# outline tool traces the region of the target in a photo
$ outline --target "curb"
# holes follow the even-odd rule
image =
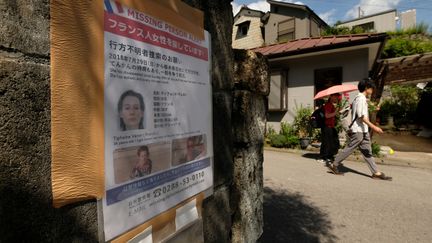
[[[406,167],[423,169],[432,170],[432,163],[431,161],[430,165],[426,166],[425,165],[420,163],[416,163],[415,161],[411,161],[392,159],[387,157],[379,158],[375,157],[375,162],[379,165],[384,165],[395,166]],[[264,149],[266,151],[270,151],[288,153],[295,154],[318,153],[320,153],[318,151],[309,149],[304,150],[296,149],[277,148],[265,146]],[[361,163],[364,163],[364,161],[361,155],[362,154],[353,154],[346,159],[349,161]]]

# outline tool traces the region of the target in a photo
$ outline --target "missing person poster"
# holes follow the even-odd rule
[[[191,34],[144,12],[140,12],[114,1],[104,1],[104,53],[105,131],[105,196],[103,200],[103,208],[105,240],[110,240],[173,207],[185,200],[211,187],[213,183],[212,162],[213,156],[211,86],[209,75],[209,36],[206,32],[204,40],[196,38]]]

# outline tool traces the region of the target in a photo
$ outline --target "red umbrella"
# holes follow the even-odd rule
[[[320,99],[324,97],[329,96],[333,94],[339,93],[343,93],[350,92],[358,90],[358,88],[356,85],[348,84],[345,84],[341,85],[336,85],[329,88],[321,91],[316,94],[314,98],[315,100]]]

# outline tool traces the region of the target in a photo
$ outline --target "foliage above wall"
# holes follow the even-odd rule
[[[405,30],[399,30],[392,32],[388,32],[389,38],[384,49],[382,54],[382,58],[389,58],[413,55],[416,54],[420,54],[428,52],[432,52],[432,38],[431,33],[428,32],[429,27],[426,23],[421,23],[416,26]],[[327,28],[322,34],[323,36],[336,35],[345,35],[356,34],[369,33],[360,27],[351,28],[345,27],[337,27],[336,25]]]
[[[390,39],[387,42],[382,54],[382,58],[389,58],[407,56],[416,54],[420,54],[428,52],[432,52],[432,37],[428,31],[429,27],[427,24],[421,23],[415,27],[404,30],[400,30],[393,32],[389,32]]]

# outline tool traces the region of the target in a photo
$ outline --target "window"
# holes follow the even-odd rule
[[[375,30],[374,23],[375,22],[367,22],[369,23],[359,24],[361,25],[356,25],[352,27],[353,29],[360,28],[365,32],[370,32],[374,30]]]
[[[279,22],[278,27],[278,42],[285,42],[290,41],[295,39],[295,20],[296,19],[292,18],[281,22]]]
[[[270,93],[268,101],[269,110],[272,111],[286,111],[288,107],[288,103],[287,78],[287,72],[285,71],[275,71],[271,73]]]
[[[321,91],[335,85],[339,85],[342,84],[342,71],[343,71],[342,67],[337,67],[333,68],[319,69],[315,70],[315,94],[316,94]]]
[[[247,21],[243,22],[237,25],[238,29],[237,30],[236,39],[242,38],[247,36],[250,25],[250,21]]]

